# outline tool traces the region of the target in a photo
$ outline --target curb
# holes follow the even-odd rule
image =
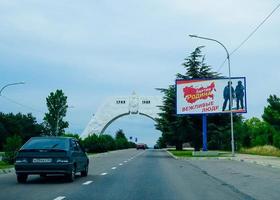
[[[165,150],[169,155],[175,159],[180,159],[178,157],[174,155],[170,152],[167,150]]]
[[[280,169],[280,166],[273,165],[269,163],[256,161],[254,160],[249,160],[238,158],[230,158],[230,160],[236,161],[249,163],[258,165],[262,166],[275,168]]]
[[[249,163],[266,167],[268,167],[280,169],[280,166],[276,166],[272,164],[263,162],[259,162],[254,160],[248,160],[240,158],[234,157],[235,158],[229,157],[178,157],[174,155],[170,152],[167,150],[165,150],[169,155],[175,159],[180,160],[229,160],[241,162]]]
[[[0,175],[5,174],[11,173],[14,172],[14,168],[8,168],[6,169],[0,169]]]

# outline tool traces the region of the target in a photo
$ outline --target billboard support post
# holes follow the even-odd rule
[[[202,123],[203,137],[203,151],[207,151],[207,116],[208,115],[204,114],[202,116]]]

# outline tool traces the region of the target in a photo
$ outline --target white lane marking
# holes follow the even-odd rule
[[[120,166],[124,164],[120,163],[119,163]]]
[[[123,162],[127,163],[127,161],[125,161]]]
[[[58,197],[53,200],[62,200],[66,198],[65,196],[58,196]]]
[[[88,185],[92,183],[94,181],[87,181],[82,184],[84,185]]]
[[[113,170],[114,170],[117,168],[115,167],[110,168]]]
[[[101,174],[102,176],[107,175],[107,173],[103,173]]]

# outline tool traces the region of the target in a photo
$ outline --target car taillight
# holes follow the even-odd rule
[[[56,161],[58,163],[68,163],[69,161],[69,159],[67,158],[57,158]]]

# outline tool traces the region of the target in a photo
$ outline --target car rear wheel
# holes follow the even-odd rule
[[[18,183],[26,183],[28,176],[27,174],[17,174],[17,179]]]
[[[73,182],[75,179],[76,172],[76,168],[74,164],[71,171],[72,172],[66,175],[67,179],[69,182]]]
[[[82,171],[81,172],[81,176],[84,177],[88,175],[88,164],[84,167],[86,168]]]

